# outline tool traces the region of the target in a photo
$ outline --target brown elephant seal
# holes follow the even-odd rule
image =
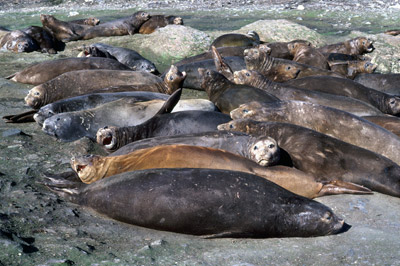
[[[180,145],[165,145],[142,149],[137,150],[124,155],[108,156],[88,155],[80,157],[73,157],[71,160],[71,167],[83,182],[89,184],[104,178],[110,177],[120,173],[139,170],[158,168],[201,168],[218,169],[244,172],[257,175],[270,181],[294,193],[305,197],[312,198],[332,193],[342,193],[331,189],[330,186],[324,187],[323,183],[317,183],[312,176],[309,176],[298,170],[293,168],[282,166],[263,167],[248,159],[238,155],[222,150],[206,147],[178,144]],[[360,194],[364,192],[370,193],[370,191],[361,188]]]
[[[94,26],[99,24],[100,23],[100,19],[99,19],[95,17],[88,17],[90,18],[79,19],[68,21],[70,23],[81,24],[90,26]]]
[[[257,163],[262,166],[269,166],[277,164],[280,158],[280,150],[275,140],[269,137],[255,137],[241,132],[215,131],[211,132],[205,132],[193,134],[176,135],[174,136],[149,138],[133,142],[126,145],[113,152],[111,156],[121,155],[129,153],[139,149],[154,147],[161,145],[182,144],[213,148],[227,151],[247,158]]]
[[[61,99],[93,92],[100,89],[114,86],[127,85],[135,86],[136,85],[146,85],[158,83],[162,83],[164,81],[159,77],[148,72],[128,70],[130,71],[98,69],[92,69],[90,70],[81,70],[66,72],[46,82],[32,88],[25,98],[26,104],[34,109],[37,109],[47,104]],[[105,92],[110,92],[109,90]]]
[[[300,42],[293,42],[288,44],[288,49],[293,58],[292,60],[296,62],[316,67],[329,70],[330,69],[326,57],[319,51],[315,48],[311,46],[306,43]]]
[[[287,45],[299,43],[309,46],[312,46],[311,42],[304,40],[292,40],[294,41],[286,42],[273,42],[262,44],[271,49],[270,53],[269,55],[276,58],[279,58],[291,60],[293,59],[293,55],[290,52]]]
[[[127,35],[132,35],[138,32],[141,25],[146,21],[150,19],[150,15],[147,12],[139,11],[130,16],[123,18],[103,23],[86,29],[81,35],[81,39],[86,40],[92,39],[98,37],[120,36]]]
[[[238,107],[239,105],[247,102],[256,100],[268,102],[271,101],[278,101],[279,99],[271,94],[267,92],[257,88],[249,86],[236,84],[230,81],[224,76],[218,72],[207,69],[201,68],[198,70],[202,78],[202,83],[201,87],[205,90],[209,98],[218,108],[222,112],[228,114],[232,110]]]
[[[272,57],[266,52],[262,49],[258,48],[252,48],[244,51],[245,56],[244,59],[246,64],[246,68],[250,70],[255,70],[259,72],[265,76],[269,79],[276,82],[284,82],[293,79],[309,76],[329,76],[342,77],[341,75],[332,71],[327,70],[303,64],[298,63],[290,60]]]
[[[58,52],[56,51],[61,51],[65,48],[65,44],[55,39],[51,34],[46,31],[41,27],[37,26],[31,26],[23,30],[26,33],[34,40],[39,47],[39,51],[43,53],[55,54]]]
[[[41,13],[40,18],[43,28],[58,40],[66,43],[67,42],[79,40],[81,38],[81,34],[86,30],[92,27],[92,26],[73,23],[68,22],[59,20],[54,17],[55,16],[42,14]]]
[[[252,47],[257,45],[260,44],[260,38],[256,31],[250,31],[246,34],[230,33],[222,35],[218,37],[211,43],[210,48],[213,46],[217,48],[219,47],[238,46],[248,46]]]
[[[86,56],[105,57],[115,58],[114,59],[136,71],[145,71],[150,72],[155,74],[159,74],[156,67],[152,62],[145,58],[136,51],[126,48],[113,46],[102,43],[95,43],[85,47],[84,50]]]
[[[363,148],[377,153],[390,159],[395,163],[400,164],[400,138],[397,136],[381,127],[362,118],[340,110],[320,105],[298,101],[281,101],[268,103],[252,102],[244,104],[231,112],[231,119],[247,118],[259,121],[268,121],[289,123],[308,128]]]
[[[291,124],[275,122],[262,122],[246,119],[239,119],[218,126],[219,130],[239,131],[254,135],[269,136],[275,139],[281,149],[289,154],[292,163],[298,169],[315,176],[317,181],[326,181],[339,180],[353,183],[364,186],[374,191],[398,197],[400,197],[400,166],[385,157],[365,149],[361,148],[312,130]]]
[[[140,125],[127,127],[115,127],[107,126],[98,130],[96,136],[96,142],[110,150],[115,150],[127,144],[141,139],[165,136],[169,136],[187,134],[216,131],[219,124],[225,123],[231,120],[229,115],[213,111],[181,111],[181,112],[158,114]]]
[[[201,236],[210,238],[223,237],[307,237],[334,234],[347,230],[350,226],[346,224],[333,213],[331,209],[320,203],[294,194],[267,180],[251,174],[240,172],[212,169],[190,169],[152,169],[122,173],[112,178],[104,179],[89,185],[58,178],[52,178],[44,182],[48,187],[69,201],[91,208],[100,213],[114,219],[127,223],[154,229]],[[115,203],[120,207],[115,209]]]
[[[159,15],[152,15],[149,20],[148,20],[141,25],[139,29],[139,33],[144,34],[150,34],[154,32],[157,29],[171,24],[176,25],[183,25],[183,20],[181,17],[175,16],[169,15],[171,16]]]
[[[396,29],[389,29],[391,30],[386,30],[384,33],[389,35],[396,36],[400,34],[400,30]]]
[[[339,95],[350,97],[363,101],[379,109],[382,113],[394,115],[400,115],[400,97],[398,96],[392,95],[370,88],[364,86],[352,80],[334,77],[322,76],[310,76],[304,78],[287,81],[286,84],[301,88],[318,91]]]
[[[367,120],[386,129],[387,130],[400,137],[400,119],[399,117],[391,116],[363,116],[362,118]]]
[[[11,75],[5,78],[16,82],[34,85],[38,85],[46,82],[64,73],[77,70],[96,69],[124,70],[129,70],[129,67],[126,66],[118,62],[118,61],[106,58],[77,58],[74,57],[70,58],[64,58],[44,61],[39,63],[37,63],[25,68],[22,70]]]
[[[357,75],[354,79],[356,82],[361,84],[366,87],[370,88],[390,94],[393,94],[400,95],[400,74],[396,73],[380,74],[382,73],[373,73],[369,74],[365,73],[362,73]]]
[[[377,65],[369,61],[353,60],[354,61],[336,62],[328,62],[329,65],[331,70],[340,74],[350,79],[354,79],[358,74],[363,73],[373,73],[377,67]]]
[[[246,70],[236,71],[234,73],[234,82],[237,84],[243,84],[256,87],[266,91],[272,94],[282,100],[292,100],[309,102],[326,106],[342,110],[359,116],[366,115],[383,115],[383,113],[376,108],[362,101],[353,98],[316,91],[309,90],[287,85],[283,83],[278,83],[271,81],[257,71],[244,69]]]
[[[369,53],[373,51],[374,50],[373,41],[365,37],[356,37],[358,38],[351,39],[346,41],[328,45],[318,48],[318,50],[322,53],[340,53],[352,55],[361,55],[365,53]]]
[[[0,40],[0,50],[6,50],[11,51],[15,53],[30,52],[36,51],[40,48],[39,47],[35,41],[26,33],[20,30],[13,30],[15,31],[11,31],[3,36]]]

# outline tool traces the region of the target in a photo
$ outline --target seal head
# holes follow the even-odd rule
[[[274,139],[269,137],[265,137],[253,144],[249,149],[250,159],[251,159],[259,164],[259,165],[264,166],[269,166],[277,164],[280,158],[280,149],[277,143]]]

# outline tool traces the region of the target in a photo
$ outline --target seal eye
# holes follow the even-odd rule
[[[332,217],[331,213],[327,212],[326,212],[323,217],[323,219],[328,220],[326,221],[330,221]]]
[[[230,125],[229,128],[233,129],[234,128],[233,125]]]
[[[250,73],[247,72],[244,74],[248,77],[250,77]]]
[[[290,70],[291,68],[291,66],[287,66],[286,70]]]
[[[35,96],[39,96],[41,94],[39,92],[35,92],[34,94]]]
[[[389,104],[394,105],[396,101],[394,98],[392,98],[389,100]]]
[[[210,76],[210,71],[208,71],[207,70],[206,75]]]
[[[259,147],[255,146],[254,145],[253,150],[257,150],[258,148]]]
[[[173,76],[170,76],[169,79],[170,80],[172,81],[173,80]]]
[[[56,120],[56,121],[60,121],[62,119],[58,117]]]
[[[271,149],[275,147],[275,145],[273,144],[271,144],[267,147]]]
[[[243,113],[248,113],[249,112],[246,108],[245,110],[244,108]]]

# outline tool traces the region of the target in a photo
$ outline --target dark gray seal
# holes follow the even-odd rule
[[[210,237],[305,237],[335,234],[349,227],[326,206],[315,201],[293,194],[269,181],[254,175],[238,172],[208,169],[155,169],[127,172],[87,185],[80,182],[75,183],[68,180],[50,178],[45,184],[51,189],[68,200],[94,210],[111,218],[127,223],[154,229]],[[117,202],[119,207],[114,207]]]
[[[219,126],[218,129],[222,130],[239,131],[254,135],[269,136],[275,139],[281,149],[289,154],[289,163],[292,163],[296,168],[313,175],[317,181],[324,181],[340,180],[353,183],[364,186],[372,190],[393,196],[400,197],[400,166],[385,157],[365,149],[350,144],[309,129],[291,124],[275,122],[262,122],[246,119],[239,119]]]
[[[11,51],[15,53],[30,52],[37,51],[39,48],[38,44],[26,33],[20,30],[15,30],[6,34],[1,38],[0,39],[0,51],[2,50],[6,50]]]
[[[358,74],[353,80],[367,87],[390,94],[400,95],[400,74],[392,73],[387,74],[373,73],[369,74],[365,73],[361,74]]]

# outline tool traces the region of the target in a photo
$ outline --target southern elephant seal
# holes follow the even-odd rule
[[[153,33],[156,29],[172,24],[173,25],[183,25],[183,20],[182,18],[178,16],[174,16],[170,15],[171,16],[159,15],[152,15],[149,20],[148,20],[141,25],[139,29],[139,33],[144,34],[149,34]]]

